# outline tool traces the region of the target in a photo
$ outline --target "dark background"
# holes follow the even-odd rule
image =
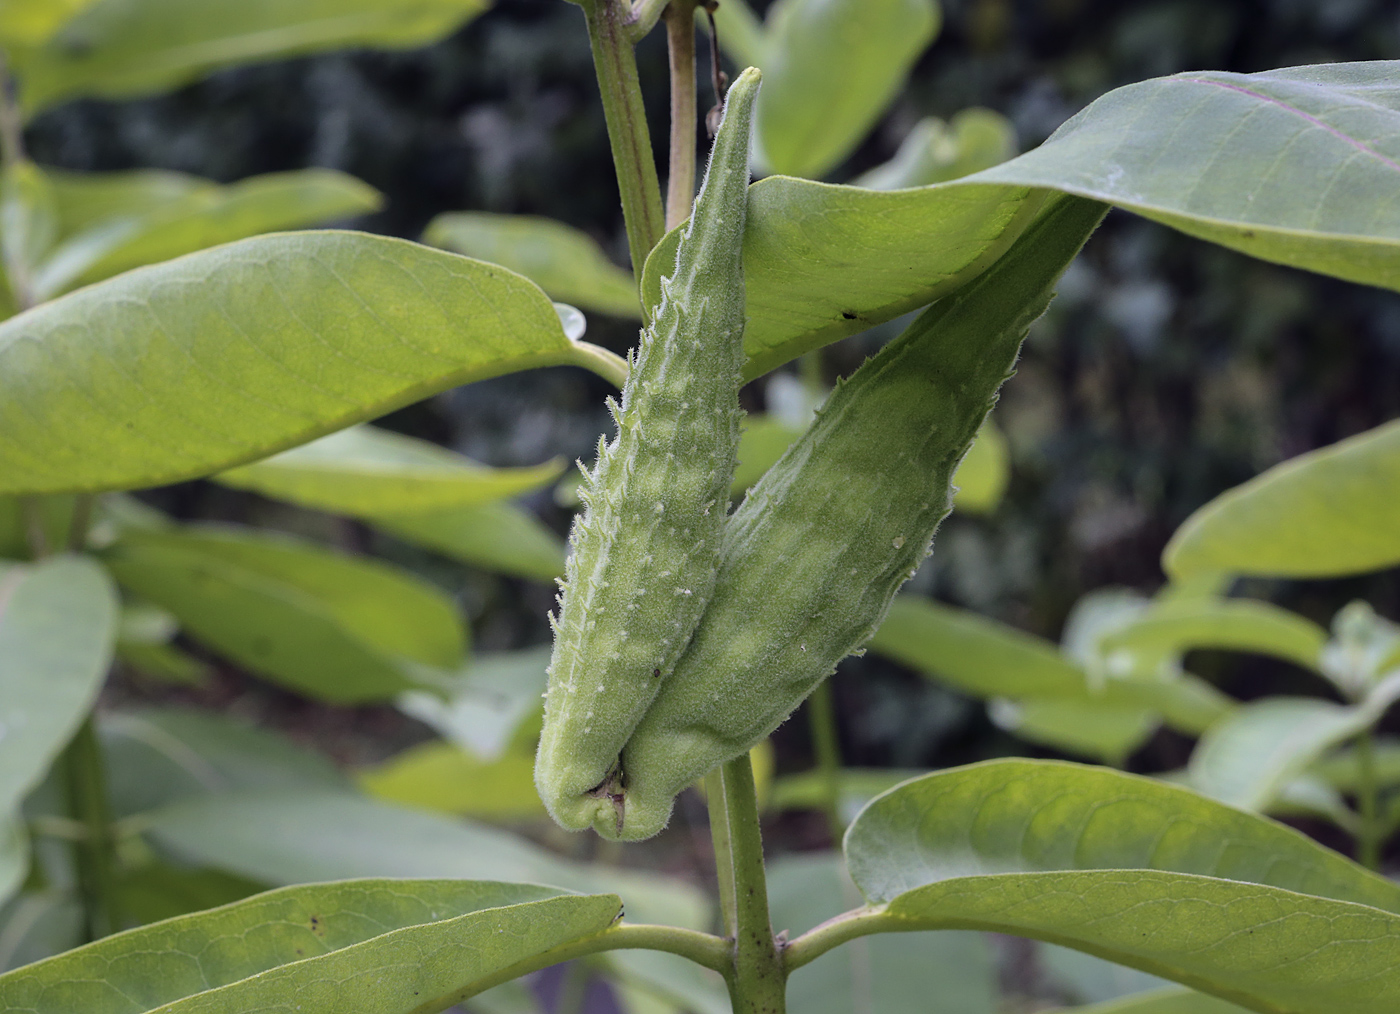
[[[950,518],[915,585],[921,590],[1055,638],[1070,607],[1086,591],[1115,583],[1150,592],[1162,582],[1157,558],[1170,533],[1195,507],[1273,463],[1400,416],[1400,296],[1260,264],[1115,211],[1063,284],[1057,305],[1035,331],[997,414],[1013,448],[1013,480],[1007,500],[993,518]],[[316,165],[345,170],[385,191],[387,209],[354,226],[413,238],[440,211],[472,209],[549,215],[589,231],[621,260],[627,252],[581,12],[562,0],[500,0],[497,8],[438,46],[406,53],[349,53],[227,71],[164,98],[118,104],[80,101],[44,114],[29,134],[38,161],[83,171],[158,166],[230,181],[257,173]],[[1134,3],[1081,0],[947,0],[943,34],[920,62],[904,95],[834,179],[842,180],[887,158],[917,118],[984,104],[1011,117],[1024,150],[1105,90],[1146,77],[1201,68],[1253,71],[1311,62],[1400,58],[1400,7],[1382,0],[1168,0]],[[558,454],[588,459],[605,424],[603,382],[575,370],[550,370],[473,385],[394,415],[387,425],[451,445],[491,465],[534,464]],[[1029,752],[989,725],[980,708],[881,660],[845,662],[835,682],[849,763],[936,766],[999,753]],[[544,642],[552,588],[462,570],[349,525],[308,516],[232,491],[194,484],[158,493],[154,500],[179,514],[281,525],[381,551],[456,590],[471,616],[479,649],[496,650]],[[261,694],[265,704],[330,733],[358,731],[336,749],[351,760],[424,734],[376,709],[350,712],[311,708],[226,672],[205,703]],[[1400,619],[1400,582],[1390,573],[1345,582],[1256,584],[1248,589],[1324,622],[1349,598],[1367,597],[1383,615]],[[1321,682],[1280,664],[1201,655],[1187,662],[1243,698],[1279,692],[1328,693]],[[665,51],[658,31],[640,47],[641,74],[659,150],[666,125]],[[1133,763],[1146,770],[1181,764],[1188,745],[1162,733]],[[805,723],[791,722],[779,734],[780,766],[807,766]],[[827,373],[849,372],[876,342],[856,337],[827,351]],[[635,340],[634,324],[597,317],[589,337],[619,350]],[[530,503],[562,533],[568,517],[543,493]],[[751,407],[762,407],[761,389],[745,392]]]

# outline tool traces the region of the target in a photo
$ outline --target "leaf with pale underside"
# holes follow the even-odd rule
[[[1301,578],[1334,577],[1386,568],[1400,561],[1400,526],[1395,525],[1395,505],[1400,502],[1400,422],[1392,422],[1333,445],[1293,458],[1230,490],[1200,508],[1177,530],[1163,554],[1163,567],[1175,580],[1209,572]]]
[[[1049,940],[1175,980],[1265,1014],[1385,1014],[1400,996],[1400,887],[1280,825],[1171,786],[1113,771],[1055,762],[1003,760],[942,772],[909,782],[874,800],[852,826],[844,843],[852,874],[871,906],[872,931],[944,928],[980,928]]]
[[[449,387],[521,369],[577,361],[581,346],[565,337],[551,301],[533,283],[504,269],[395,239],[340,232],[309,232],[252,238],[131,272],[80,290],[0,324],[0,493],[37,493],[147,487],[219,472],[372,418]]]
[[[17,1014],[136,1014],[158,1010],[175,1014],[263,1010],[297,1010],[309,1014],[342,1014],[351,1009],[369,1014],[409,1014],[444,1007],[486,986],[490,978],[549,949],[603,932],[618,916],[621,902],[613,895],[561,896],[555,890],[530,885],[467,881],[368,881],[286,888],[228,905],[119,934],[0,977],[0,1006]]]
[[[397,538],[467,564],[489,570],[549,583],[564,575],[566,552],[564,541],[530,512],[512,503],[494,502],[419,513],[383,514],[368,520],[371,525]]]

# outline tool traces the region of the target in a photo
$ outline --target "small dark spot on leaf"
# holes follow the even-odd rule
[[[1243,230],[1241,233],[1242,238],[1247,239],[1251,239],[1255,238],[1255,234],[1253,230]]]
[[[653,678],[658,678],[662,675],[659,668],[654,668],[653,673]]]
[[[842,314],[843,319],[848,320],[853,320],[857,319],[857,314],[853,312],[849,311],[843,311]]]

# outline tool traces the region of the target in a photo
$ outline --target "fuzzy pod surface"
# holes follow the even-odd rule
[[[562,588],[534,781],[555,822],[570,830],[620,827],[618,768],[621,749],[673,669],[710,599],[716,577],[721,536],[736,459],[741,417],[738,396],[744,360],[745,293],[741,257],[747,202],[751,121],[760,73],[751,68],[732,85],[692,217],[679,243],[674,272],[661,283],[661,300],[642,337],[619,405],[609,402],[618,430],[612,442],[601,442],[597,462],[579,490],[584,507],[570,535],[573,548]]]
[[[649,837],[666,826],[676,794],[713,768],[747,751],[773,731],[845,657],[865,643],[883,620],[893,596],[929,552],[936,527],[951,509],[951,478],[1011,371],[1029,326],[1047,309],[1056,281],[1104,215],[1105,206],[1082,198],[1058,197],[1001,260],[968,286],[925,311],[912,325],[833,392],[809,429],[751,491],[726,526],[718,580],[707,611],[670,679],[629,740],[623,753],[624,815],[616,837],[627,841]]]

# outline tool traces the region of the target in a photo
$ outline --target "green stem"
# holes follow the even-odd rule
[[[836,947],[862,936],[902,928],[892,924],[892,918],[881,908],[867,907],[850,911],[827,921],[790,942],[784,950],[784,970],[788,973],[807,964]]]
[[[829,679],[822,682],[808,699],[808,714],[815,755],[823,789],[823,808],[833,842],[839,844],[846,829],[841,814],[841,770],[842,766],[832,689]]]
[[[664,233],[664,219],[659,182],[646,121],[634,53],[627,25],[631,8],[620,0],[584,0],[582,6],[586,17],[619,187],[633,269],[640,281],[647,255]]]
[[[86,936],[89,941],[102,938],[120,929],[120,916],[115,894],[114,869],[114,840],[111,815],[106,790],[103,760],[93,721],[89,714],[66,748],[61,762],[70,816],[85,829],[82,839],[74,843],[73,851],[78,890],[84,910]]]
[[[632,0],[627,20],[628,34],[634,43],[649,34],[668,6],[669,0]],[[694,4],[692,2],[692,17]]]
[[[673,0],[664,14],[667,35],[671,84],[671,114],[668,182],[665,225],[668,231],[681,224],[690,216],[695,194],[696,166],[696,135],[698,122],[696,71],[695,20],[696,0]]]
[[[1378,784],[1375,761],[1374,738],[1372,731],[1368,730],[1357,739],[1356,748],[1358,767],[1358,806],[1360,818],[1358,849],[1360,862],[1369,869],[1379,871],[1381,866],[1381,840],[1382,830],[1378,814]]]
[[[725,788],[721,769],[716,769],[705,776],[705,789],[716,869],[722,932],[731,940],[737,936],[737,919],[732,847],[727,806],[724,801]]]
[[[781,951],[773,932],[769,913],[764,860],[755,785],[749,753],[745,752],[721,768],[722,795],[708,797],[711,819],[722,807],[727,824],[733,904],[733,965],[726,976],[734,1014],[785,1014],[786,974]],[[721,881],[722,898],[727,886]]]
[[[583,341],[574,341],[568,357],[572,364],[582,367],[611,382],[620,389],[625,385],[629,371],[628,361],[605,348]]]

